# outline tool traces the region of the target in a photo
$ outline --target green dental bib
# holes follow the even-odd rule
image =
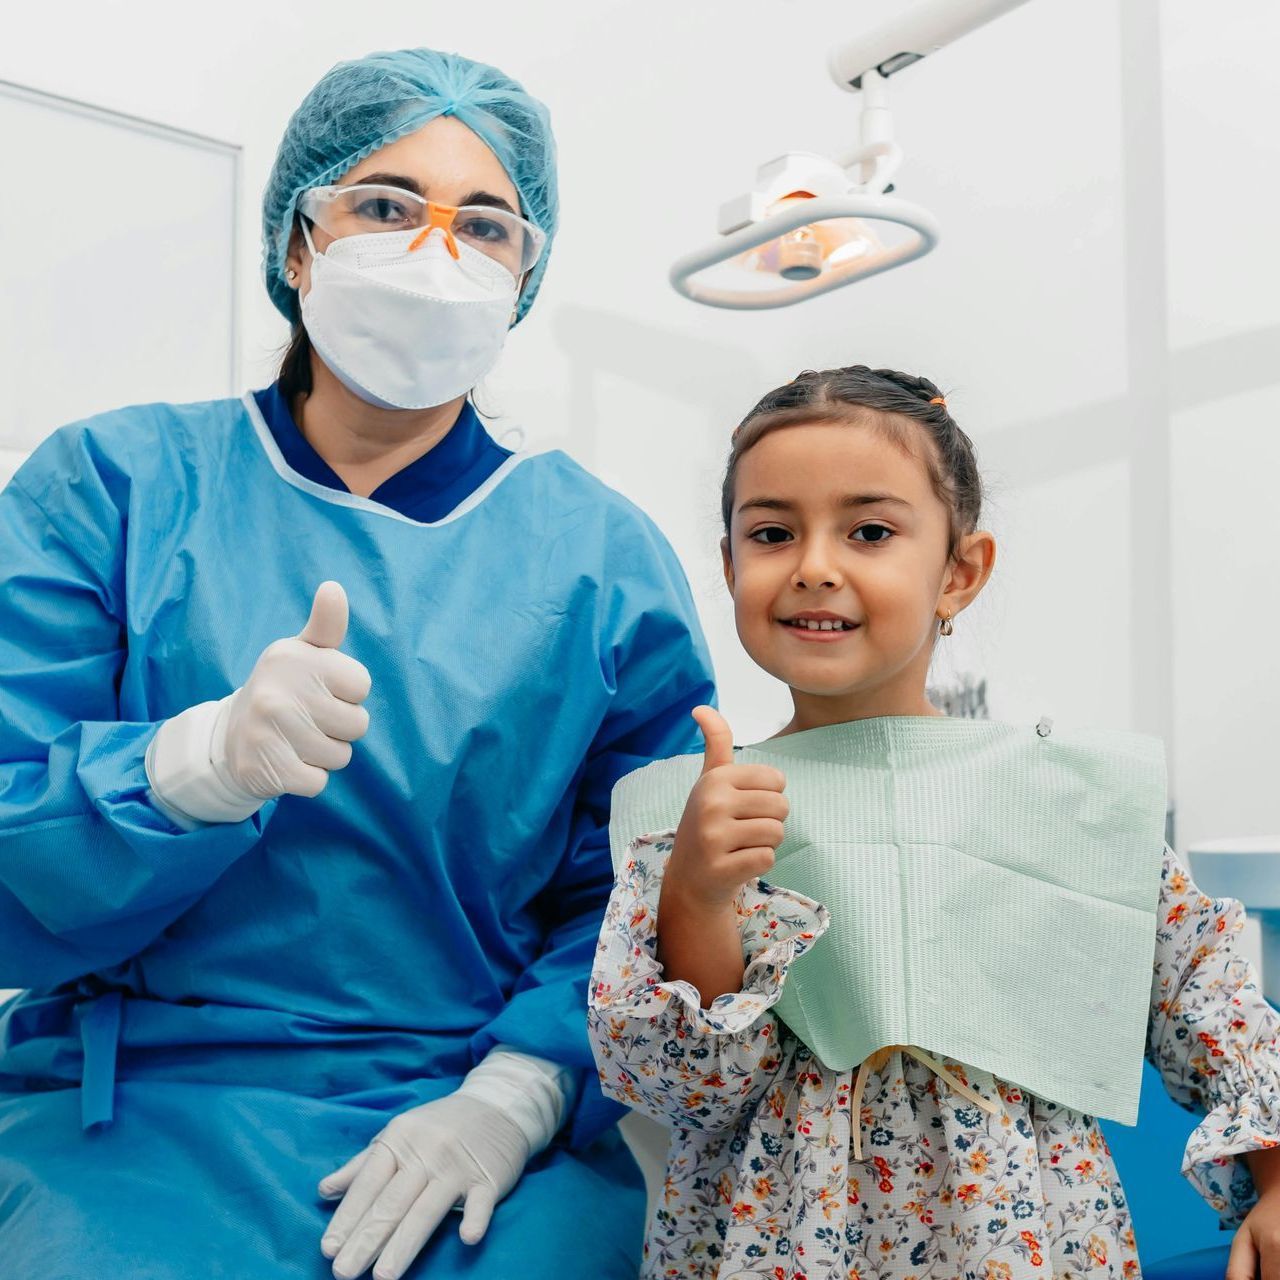
[[[1121,732],[1040,733],[1033,727],[938,717],[878,717],[795,734],[738,750],[737,763],[766,763],[785,771],[791,810],[773,871],[764,879],[823,903],[831,915],[830,929],[792,967],[775,1012],[828,1068],[848,1071],[887,1045],[913,1045],[973,1066],[1065,1107],[1128,1124],[1136,1122],[1151,987],[1166,801],[1163,747],[1159,740]],[[613,795],[611,838],[616,869],[634,838],[674,830],[703,761],[690,755],[652,764],[619,781]]]

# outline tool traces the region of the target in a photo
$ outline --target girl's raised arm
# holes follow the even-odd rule
[[[805,1052],[769,1011],[780,997],[788,968],[827,928],[828,914],[819,904],[792,891],[751,884],[742,888],[736,908],[743,964],[740,990],[719,995],[704,1008],[698,990],[682,978],[668,979],[657,959],[657,915],[664,871],[674,843],[674,832],[634,840],[611,897],[599,942],[589,998],[589,1031],[604,1093],[672,1128],[714,1130],[734,1125],[773,1088],[780,1107],[796,1054]]]

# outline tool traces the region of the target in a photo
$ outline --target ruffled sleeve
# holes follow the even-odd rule
[[[1235,899],[1213,899],[1200,892],[1171,849],[1166,848],[1161,887],[1147,1057],[1159,1070],[1169,1095],[1185,1108],[1206,1114],[1188,1140],[1181,1171],[1229,1227],[1237,1226],[1258,1198],[1243,1153],[1280,1145],[1280,1019],[1262,995],[1258,977],[1249,960],[1237,951],[1237,939],[1246,919],[1243,906]]]
[[[589,1002],[589,1030],[604,1092],[672,1128],[712,1130],[733,1125],[786,1071],[797,1042],[784,1043],[778,1019],[769,1012],[781,995],[789,965],[826,930],[830,919],[823,906],[800,894],[756,881],[743,887],[738,904],[745,968],[742,991],[719,996],[703,1009],[698,991],[686,981],[665,981],[656,956],[658,903],[664,867],[673,845],[674,832],[637,838],[629,847],[609,901],[595,959]]]

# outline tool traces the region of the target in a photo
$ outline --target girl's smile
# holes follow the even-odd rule
[[[793,638],[809,643],[832,643],[851,635],[860,624],[836,614],[825,611],[804,611],[789,618],[778,619],[781,625],[786,628]]]

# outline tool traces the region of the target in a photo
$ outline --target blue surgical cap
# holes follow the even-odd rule
[[[415,131],[439,115],[452,115],[478,135],[496,155],[519,193],[522,215],[545,231],[548,241],[526,284],[518,304],[517,319],[522,318],[537,293],[557,225],[558,209],[555,145],[547,109],[518,83],[494,68],[459,56],[423,48],[373,54],[334,66],[310,92],[287,124],[266,189],[263,204],[263,267],[267,289],[276,308],[291,322],[299,321],[297,292],[284,281],[285,262],[298,196],[307,189],[334,182],[375,151]]]

